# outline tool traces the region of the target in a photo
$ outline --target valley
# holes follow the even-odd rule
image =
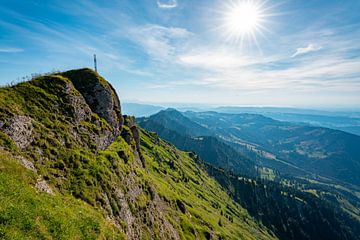
[[[325,211],[335,209],[336,213],[332,213],[342,218],[349,214],[352,218],[359,219],[360,200],[359,195],[359,189],[356,184],[347,183],[339,179],[325,177],[319,172],[305,168],[295,162],[278,159],[277,153],[272,153],[274,145],[269,143],[277,136],[295,139],[301,137],[295,134],[304,126],[297,126],[293,124],[278,122],[260,115],[238,114],[225,114],[213,112],[179,112],[174,109],[168,109],[146,118],[138,118],[139,124],[146,129],[156,132],[162,137],[181,149],[198,153],[210,175],[217,179],[233,198],[249,210],[249,205],[253,207],[251,214],[285,239],[302,239],[308,234],[317,234],[313,230],[307,229],[306,224],[301,227],[288,222],[283,222],[276,226],[272,220],[276,218],[284,219],[279,221],[287,221],[287,216],[295,217],[299,214],[298,219],[304,212]],[[290,204],[310,203],[315,204],[315,209],[298,210],[302,213],[292,212],[293,208],[302,209]],[[269,204],[274,201],[280,206],[281,212],[275,213]],[[265,133],[269,141],[262,140],[262,130],[269,131],[271,128],[271,134]],[[277,199],[283,196],[291,196],[288,200],[269,200],[270,196]],[[306,220],[296,220],[297,224],[303,221],[311,222],[318,217],[313,216]],[[246,167],[237,165],[236,162],[248,160]],[[217,144],[211,144],[205,140],[209,138],[217,139]],[[233,154],[228,156],[224,149],[232,149]],[[315,154],[309,154],[308,158],[320,158]],[[290,147],[293,140],[289,139],[285,144]],[[315,129],[311,129],[310,134],[320,132]],[[321,136],[323,131],[335,131],[320,129],[321,134],[315,136]],[[337,233],[331,233],[328,238],[334,237]],[[255,192],[253,196],[249,198],[249,192]],[[282,228],[283,224],[287,226],[286,230]],[[320,238],[313,235],[311,239]],[[294,131],[293,137],[288,136]],[[319,216],[326,214],[318,212]],[[260,211],[259,206],[265,207]],[[314,223],[317,227],[320,223]],[[190,120],[194,121],[188,125]],[[355,173],[358,170],[352,169]],[[300,228],[300,232],[296,232]]]

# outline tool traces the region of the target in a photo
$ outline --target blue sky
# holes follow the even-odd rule
[[[33,73],[39,73],[85,67],[92,67],[92,54],[97,53],[99,72],[115,86],[122,101],[162,104],[166,103],[185,104],[288,106],[318,108],[360,108],[360,1],[330,0],[285,0],[281,1],[229,0],[101,0],[96,1],[74,0],[70,1],[46,0],[0,0],[0,84],[6,84]],[[242,42],[230,37],[224,18],[234,4],[243,1],[250,1],[260,5],[263,16],[261,23],[262,31],[256,31],[254,37],[248,37]]]

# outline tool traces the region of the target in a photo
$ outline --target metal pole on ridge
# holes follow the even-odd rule
[[[94,67],[96,73],[97,71],[97,65],[96,54],[94,54]]]

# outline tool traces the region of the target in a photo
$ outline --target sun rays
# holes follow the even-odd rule
[[[259,49],[257,37],[259,35],[264,36],[264,33],[269,31],[266,26],[269,22],[268,17],[274,15],[269,12],[271,8],[266,6],[267,1],[253,0],[233,0],[225,3],[221,11],[218,11],[221,16],[220,19],[220,23],[217,29],[224,37],[227,41],[241,46],[245,43],[254,43]]]

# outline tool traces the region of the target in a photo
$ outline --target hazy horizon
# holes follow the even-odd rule
[[[346,107],[333,107],[311,106],[294,106],[288,105],[290,106],[282,105],[284,106],[278,105],[241,105],[237,104],[233,105],[225,104],[209,104],[187,103],[182,103],[160,102],[153,102],[133,101],[122,101],[122,104],[133,104],[146,105],[158,107],[171,108],[210,108],[227,107],[250,108],[265,108],[286,109],[309,110],[319,111],[342,112],[360,112],[360,107],[355,107],[357,106],[351,107],[352,106]]]

